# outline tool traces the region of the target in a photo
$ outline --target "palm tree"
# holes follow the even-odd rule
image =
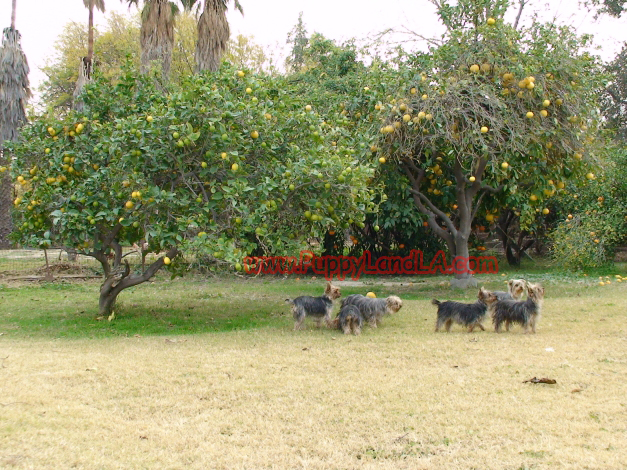
[[[2,150],[4,140],[14,140],[18,138],[19,127],[27,121],[25,110],[26,104],[31,95],[28,78],[29,68],[27,61],[20,44],[20,33],[15,29],[16,7],[16,0],[12,0],[11,26],[3,30],[2,39],[2,46],[0,50],[0,166],[6,166],[10,159]],[[2,174],[2,180],[0,184],[0,247],[9,247],[8,235],[12,230],[11,212],[12,188],[9,172],[5,170]]]
[[[174,22],[179,10],[175,2],[167,0],[144,0],[144,6],[142,10],[142,22],[140,32],[141,58],[141,73],[148,73],[154,60],[161,64],[162,79],[167,80],[170,68],[174,38]],[[121,0],[138,6],[139,0]]]
[[[93,17],[94,7],[104,13],[105,9],[104,0],[83,0],[84,6],[89,9],[88,30],[88,48],[87,55],[81,59],[79,67],[79,72],[75,90],[74,93],[74,108],[80,110],[83,108],[83,103],[79,96],[85,84],[90,81],[93,68],[94,44],[94,32]]]
[[[201,72],[205,70],[215,71],[219,68],[222,57],[226,50],[230,34],[230,29],[226,17],[226,11],[229,0],[204,0],[204,10],[199,19],[198,24],[198,39],[195,52],[196,72]],[[243,10],[241,5],[238,0],[233,0],[235,8],[243,14]]]

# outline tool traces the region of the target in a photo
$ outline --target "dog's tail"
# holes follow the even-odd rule
[[[436,299],[432,299],[431,303],[434,305],[438,306],[442,303]]]

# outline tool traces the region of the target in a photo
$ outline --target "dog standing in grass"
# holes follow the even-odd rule
[[[527,288],[527,299],[523,301],[510,300],[508,299],[500,300],[490,299],[491,305],[493,312],[493,322],[496,332],[499,333],[502,325],[504,322],[506,331],[509,331],[510,325],[514,323],[520,324],[524,329],[524,333],[529,333],[530,327],[532,333],[536,333],[536,325],[540,315],[544,297],[544,288],[539,284],[528,283]]]
[[[360,335],[363,323],[363,318],[358,308],[355,305],[349,304],[342,307],[337,317],[333,320],[332,325],[333,327],[341,330],[346,334]]]
[[[300,329],[307,315],[313,317],[317,327],[320,327],[320,323],[323,319],[326,325],[331,327],[331,314],[333,307],[333,301],[341,296],[340,288],[333,285],[328,281],[323,295],[319,297],[305,296],[300,296],[292,300],[286,298],[286,302],[292,304],[292,312],[295,322],[294,330]]]
[[[486,331],[481,322],[482,322],[486,314],[489,303],[496,302],[497,296],[493,293],[481,288],[478,294],[478,300],[472,304],[468,304],[452,301],[441,302],[435,299],[432,300],[432,304],[438,306],[437,317],[435,331],[437,332],[444,326],[447,332],[450,332],[451,324],[456,323],[467,327],[469,332],[473,332],[474,328],[479,327],[482,331]]]
[[[341,308],[351,305],[357,307],[363,318],[371,327],[376,328],[381,322],[382,316],[398,312],[402,307],[403,303],[399,297],[394,295],[381,299],[368,297],[358,294],[348,295],[342,302]]]

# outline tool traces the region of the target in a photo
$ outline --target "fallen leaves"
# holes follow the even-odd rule
[[[537,383],[546,384],[557,384],[556,380],[547,378],[542,378],[538,379],[537,377],[533,377],[533,378],[523,381],[523,383],[530,383],[539,384]]]

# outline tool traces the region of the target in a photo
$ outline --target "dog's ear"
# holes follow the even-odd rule
[[[507,282],[509,288],[511,288],[513,286],[514,282],[514,280],[509,280],[508,283]]]

